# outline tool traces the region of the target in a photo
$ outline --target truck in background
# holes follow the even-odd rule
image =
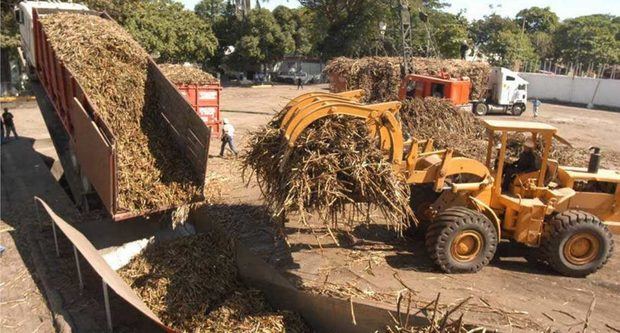
[[[515,72],[505,68],[497,67],[492,67],[489,76],[487,88],[482,98],[478,100],[469,100],[471,85],[470,79],[466,77],[452,78],[446,75],[431,76],[412,74],[405,76],[401,82],[399,96],[400,100],[417,97],[423,98],[429,96],[449,99],[456,105],[460,106],[471,103],[471,109],[474,114],[480,116],[490,113],[499,113],[517,115],[521,115],[526,109],[528,82],[522,78]]]
[[[487,91],[483,99],[471,101],[473,113],[480,116],[489,113],[506,113],[518,116],[526,111],[527,93],[527,88],[528,82],[522,78],[515,72],[505,68],[493,67],[489,76]]]

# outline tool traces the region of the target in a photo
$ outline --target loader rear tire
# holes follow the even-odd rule
[[[576,210],[569,210],[556,215],[548,222],[550,230],[541,242],[541,254],[545,261],[556,271],[566,276],[577,277],[585,277],[601,268],[611,256],[614,246],[613,238],[607,227],[595,216],[587,212]]]
[[[426,245],[429,255],[444,272],[451,273],[473,273],[478,271],[488,264],[494,256],[498,245],[498,235],[494,225],[486,216],[476,211],[463,207],[453,207],[441,212],[428,228],[426,235]]]

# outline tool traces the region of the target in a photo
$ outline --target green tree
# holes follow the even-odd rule
[[[559,20],[557,15],[548,7],[543,8],[534,6],[530,8],[519,11],[516,16],[516,22],[519,27],[524,27],[526,32],[530,34],[541,32],[552,33],[558,25]]]
[[[612,64],[620,62],[620,18],[610,15],[589,15],[566,20],[558,27],[554,35],[554,43],[556,47],[556,56],[562,59],[566,62],[599,63],[607,63]]]
[[[247,65],[251,66],[272,64],[294,49],[294,41],[286,36],[282,31],[272,13],[266,9],[253,9],[249,13],[246,18],[244,26],[239,39],[236,43],[237,52],[235,52],[228,62],[236,64],[238,66]]]
[[[104,11],[108,13],[112,18],[122,25],[129,14],[143,1],[139,0],[83,0],[84,3],[89,9],[99,11]]]
[[[539,31],[528,35],[529,36],[531,43],[534,48],[536,53],[540,59],[545,59],[554,57],[555,48],[553,42],[553,35],[549,33]]]
[[[19,1],[14,0],[10,1],[3,1],[0,4],[1,8],[0,15],[1,24],[0,25],[0,81],[3,85],[8,82],[11,82],[11,77],[10,62],[11,58],[15,59],[17,52],[17,48],[20,44],[20,39],[17,24],[15,20],[13,11],[14,7]]]
[[[493,63],[504,67],[512,67],[516,65],[521,65],[526,62],[536,60],[537,56],[528,36],[521,33],[517,33],[510,31],[501,31],[498,36],[497,51],[493,60]]]
[[[124,21],[124,26],[148,52],[159,52],[162,61],[171,62],[196,62],[203,63],[216,52],[218,42],[213,33],[209,24],[199,18],[194,12],[185,10],[182,4],[171,0],[153,0],[140,3],[133,8]]]
[[[515,22],[509,18],[505,18],[495,14],[493,14],[473,22],[470,26],[470,35],[480,49],[489,59],[492,64],[501,66],[510,67],[531,60],[535,60],[537,56],[529,36],[523,33]]]
[[[218,16],[221,16],[226,8],[226,6],[223,0],[201,0],[194,8],[194,12],[201,18],[210,22],[213,23]]]
[[[477,20],[472,22],[469,28],[471,37],[477,45],[483,46],[483,48],[487,48],[491,45],[497,42],[499,33],[503,31],[518,32],[519,30],[515,22],[509,18],[502,17],[496,14],[485,16],[483,19]]]
[[[2,1],[1,5],[1,13],[0,11],[2,25],[1,23],[0,28],[0,48],[5,49],[14,49],[20,44],[20,40],[19,33],[17,25],[15,21],[13,9],[15,5],[20,1]]]
[[[306,9],[293,9],[283,6],[278,6],[273,11],[273,15],[280,27],[287,40],[292,41],[294,46],[292,52],[293,54],[305,55],[309,54],[312,48],[310,33],[310,29],[311,22],[307,19],[310,14]]]
[[[468,26],[467,21],[464,17],[437,10],[430,11],[429,20],[429,26],[432,27],[432,40],[436,45],[441,56],[445,58],[458,58],[460,55],[460,47],[462,43],[468,39]]]

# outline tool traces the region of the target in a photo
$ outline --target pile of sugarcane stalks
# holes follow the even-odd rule
[[[404,132],[418,139],[433,139],[435,148],[439,149],[452,148],[462,155],[481,160],[486,155],[487,139],[486,130],[477,118],[471,113],[457,110],[449,100],[429,97],[423,99],[417,98],[404,101],[399,114]]]
[[[117,273],[119,274],[166,325],[179,331],[190,332],[311,332],[309,328],[298,314],[286,311],[276,311],[270,307],[261,292],[247,287],[240,281],[235,261],[234,244],[225,237],[218,237],[217,233],[195,235],[150,245]]]
[[[118,185],[118,201],[119,211],[141,213],[163,207],[177,206],[202,199],[203,188],[189,167],[189,163],[175,145],[173,139],[165,127],[152,89],[148,89],[147,76],[148,55],[134,39],[115,22],[92,15],[58,13],[44,16],[40,20],[50,44],[57,56],[72,73],[96,107],[96,111],[113,133],[117,155]]]
[[[402,58],[393,57],[367,57],[359,59],[354,59],[343,57],[332,59],[325,68],[324,73],[330,78],[332,91],[337,93],[342,90],[365,89],[367,101],[382,101],[393,100],[397,98],[402,76],[401,69]],[[410,66],[415,74],[436,76],[443,72],[455,78],[468,77],[472,83],[472,87],[470,95],[471,100],[479,99],[486,93],[488,78],[491,68],[489,64],[484,62],[474,62],[455,59],[413,58]],[[337,78],[344,80],[347,84],[339,87],[336,83]]]
[[[343,226],[338,222],[355,223],[352,219],[342,218],[346,214],[367,214],[372,209],[378,209],[400,233],[408,225],[412,214],[409,204],[409,189],[399,174],[395,173],[383,153],[378,147],[378,138],[371,138],[368,134],[368,128],[364,121],[346,116],[331,116],[312,123],[297,140],[294,147],[289,148],[279,128],[281,113],[275,117],[265,128],[252,134],[248,150],[242,155],[243,174],[247,181],[254,175],[263,193],[265,201],[276,216],[285,217],[288,213],[297,212],[303,223],[308,223],[310,215],[315,213],[328,228]]]
[[[430,97],[422,99],[417,98],[404,101],[399,114],[404,132],[418,139],[433,139],[435,148],[439,149],[452,148],[461,155],[481,161],[485,161],[488,144],[486,130],[480,121],[470,112],[459,110],[448,100]],[[558,160],[560,165],[583,166],[588,161],[586,150],[575,148],[557,144],[554,140],[549,158]],[[508,137],[507,146],[507,155],[511,158],[517,158],[522,148],[526,135],[522,133],[514,133]],[[543,143],[541,138],[538,151],[542,151]],[[500,142],[498,137],[495,142]]]
[[[212,75],[196,67],[177,64],[160,64],[159,67],[166,77],[172,82],[178,85],[200,85],[219,84],[219,81]]]

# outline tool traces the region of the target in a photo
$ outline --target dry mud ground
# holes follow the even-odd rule
[[[461,275],[446,275],[435,270],[419,241],[399,238],[382,224],[380,218],[374,216],[374,222],[353,232],[365,240],[356,246],[337,247],[325,232],[318,231],[318,238],[292,220],[286,227],[290,247],[274,246],[275,235],[265,216],[256,216],[263,203],[253,181],[246,187],[235,159],[213,157],[209,163],[210,177],[220,179],[222,184],[222,204],[239,218],[239,234],[255,251],[285,274],[297,285],[318,292],[391,304],[396,301],[396,292],[406,287],[415,292],[418,301],[430,301],[440,292],[442,303],[447,304],[472,296],[465,317],[469,321],[499,328],[503,331],[539,331],[552,327],[562,332],[581,331],[586,313],[595,298],[594,310],[590,320],[590,332],[617,331],[620,327],[620,319],[617,315],[620,307],[620,285],[617,281],[620,271],[620,260],[617,255],[599,272],[585,279],[575,279],[558,276],[543,267],[531,267],[508,246],[501,247],[497,260],[477,274]],[[7,250],[1,258],[1,266],[9,269],[0,269],[0,332],[53,331],[49,300],[45,296],[28,251],[28,235],[21,223],[25,218],[13,218],[7,213],[22,209],[16,204],[16,193],[6,187],[8,178],[27,177],[19,170],[2,169],[2,220],[8,224],[0,224],[0,237]],[[620,120],[620,113],[544,104],[538,120],[555,124],[564,136],[580,147],[600,146],[607,151],[620,153],[620,145],[617,130]],[[248,133],[262,126],[290,99],[302,92],[291,86],[275,86],[271,88],[224,88],[222,101],[223,113],[237,128],[236,144],[242,148]],[[18,133],[33,139],[32,148],[52,160],[56,157],[36,104],[28,104],[13,109]],[[69,302],[70,307],[82,309],[97,308],[100,317],[102,304],[94,304],[92,299]],[[93,311],[85,311],[80,320],[101,322],[103,318],[91,318]],[[219,153],[219,140],[213,139],[211,146],[211,156]],[[57,284],[63,289],[76,290],[75,281]],[[326,89],[326,85],[306,87],[305,91]],[[520,119],[532,118],[529,110]],[[19,149],[14,149],[13,156],[19,159]],[[23,188],[22,196],[30,192]],[[64,273],[74,276],[74,271]]]

